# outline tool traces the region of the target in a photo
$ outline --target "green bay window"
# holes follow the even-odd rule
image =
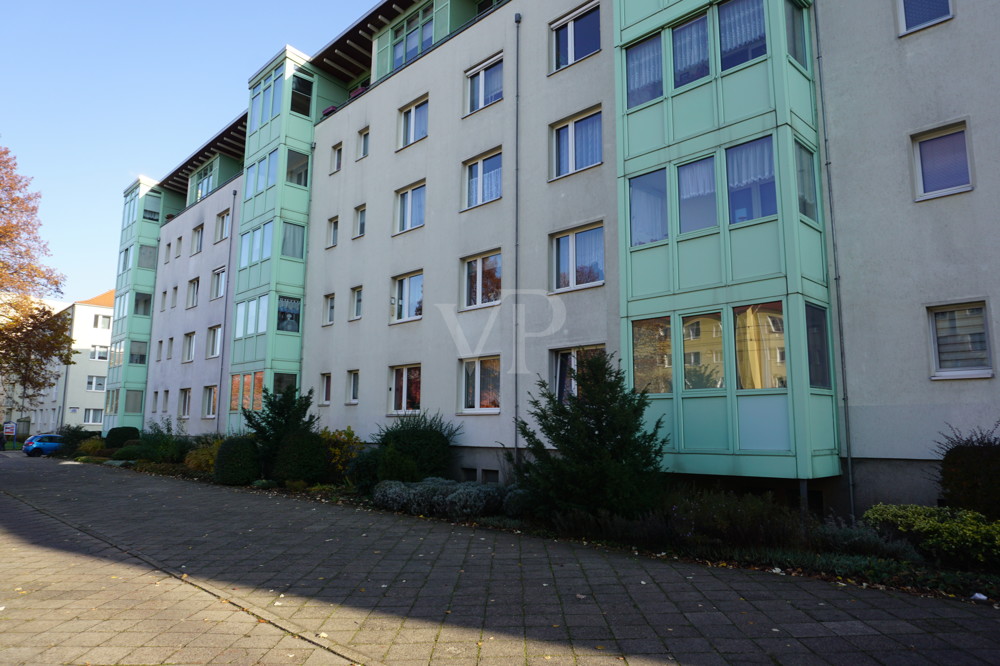
[[[393,28],[392,33],[392,68],[396,69],[411,61],[431,47],[433,43],[433,3],[428,3],[410,15],[405,21]]]

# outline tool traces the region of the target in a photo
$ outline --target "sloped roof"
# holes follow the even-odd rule
[[[90,299],[76,302],[80,304],[108,307],[114,307],[115,290],[111,289]]]

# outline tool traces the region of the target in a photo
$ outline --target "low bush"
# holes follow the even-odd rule
[[[401,481],[389,480],[378,482],[372,492],[372,500],[375,506],[392,511],[402,511],[407,505],[412,494],[409,486]]]
[[[497,485],[472,482],[461,483],[432,476],[414,484],[393,480],[380,481],[375,487],[372,494],[372,501],[377,507],[393,511],[407,512],[411,514],[444,517],[457,521],[472,520],[483,516],[496,515],[502,510],[506,489]]]
[[[379,480],[417,481],[427,477],[440,477],[449,473],[452,456],[452,445],[460,435],[463,426],[447,422],[439,412],[432,416],[424,413],[396,418],[389,426],[381,426],[374,440],[384,449],[377,466]]]
[[[1000,483],[996,483],[1000,475],[1000,435],[996,434],[1000,426],[1000,421],[996,421],[990,429],[976,428],[964,433],[949,425],[950,433],[941,433],[942,439],[937,442],[938,450],[942,457],[939,482],[943,498],[948,506],[976,511],[993,520],[1000,520]]]
[[[443,515],[446,510],[446,499],[458,486],[458,482],[438,477],[427,478],[411,487],[411,495],[407,511],[413,515]]]
[[[83,440],[78,447],[78,453],[85,455],[96,455],[105,448],[105,442],[98,436],[96,436]]]
[[[141,444],[156,452],[155,457],[150,459],[160,462],[176,464],[183,462],[186,455],[192,448],[191,442],[184,432],[180,421],[176,429],[170,417],[163,417],[159,423],[154,422],[150,424],[140,437]]]
[[[319,433],[309,432],[291,433],[285,437],[275,459],[273,476],[276,480],[285,482],[286,486],[292,481],[305,483],[303,488],[328,478],[330,451],[326,440]]]
[[[365,443],[349,428],[331,431],[325,427],[319,433],[329,449],[329,476],[331,481],[338,483],[344,481],[351,463],[365,448]]]
[[[530,515],[533,505],[530,492],[515,486],[509,489],[504,499],[502,509],[505,516],[512,519],[519,519]]]
[[[111,458],[114,460],[142,460],[155,462],[159,462],[158,457],[158,453],[156,449],[140,444],[131,444],[115,450]]]
[[[355,491],[363,495],[370,495],[378,481],[378,469],[383,450],[381,446],[371,446],[358,454],[348,465],[345,480]]]
[[[124,427],[116,427],[109,430],[105,438],[107,448],[120,448],[125,445],[125,441],[137,439],[141,436],[138,429],[134,427]]]
[[[814,528],[809,536],[812,549],[817,552],[864,556],[902,561],[919,562],[923,559],[910,542],[904,539],[891,539],[883,537],[876,529],[863,522],[851,526],[844,521],[832,518]]]
[[[223,440],[221,438],[208,441],[203,441],[185,455],[184,464],[187,468],[196,471],[212,473],[214,470],[215,460]]]
[[[62,448],[68,451],[79,451],[79,447],[81,443],[91,438],[96,434],[93,431],[85,429],[82,425],[63,425],[55,431],[64,438],[64,444]],[[67,455],[65,457],[72,457]]]
[[[669,524],[676,538],[681,542],[689,544],[725,544],[735,547],[772,547],[793,548],[803,546],[804,539],[802,517],[800,513],[775,501],[769,493],[761,496],[749,494],[741,495],[731,492],[702,490],[682,493],[674,499],[669,514]]]
[[[77,462],[83,463],[98,464],[102,464],[111,458],[100,456],[81,456],[74,459]]]
[[[877,504],[864,513],[863,520],[890,536],[900,535],[910,541],[921,554],[943,566],[994,571],[1000,571],[1000,521],[989,521],[983,514],[970,510],[910,505],[895,505]]]
[[[213,473],[213,477],[216,482],[223,485],[248,485],[260,478],[260,457],[256,442],[253,438],[245,436],[233,436],[222,441],[216,457]]]

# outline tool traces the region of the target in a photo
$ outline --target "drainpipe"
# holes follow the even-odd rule
[[[519,258],[520,236],[519,174],[520,154],[520,112],[519,104],[520,98],[520,34],[522,15],[515,12],[514,20],[516,28],[515,57],[515,157],[514,180],[514,286],[513,292],[514,304],[514,346],[513,350],[514,376],[514,457],[515,463],[519,464],[521,460],[521,451],[518,445],[517,421],[520,417],[519,371],[520,361],[518,354],[520,329],[519,322]]]
[[[821,44],[818,7],[814,6],[814,25],[816,33],[817,70],[820,95],[819,105],[823,127],[823,142],[826,159],[824,163],[829,207],[829,218],[827,226],[831,240],[834,275],[835,297],[837,313],[837,329],[839,340],[839,356],[842,384],[842,399],[844,410],[843,416],[845,453],[848,482],[850,516],[853,524],[856,515],[855,488],[853,469],[852,441],[850,427],[850,414],[846,376],[847,372],[843,320],[841,314],[843,310],[840,283],[841,278],[834,210],[833,183],[830,168],[832,164],[830,159],[829,144],[826,130],[828,126],[823,81],[823,60]]]
[[[234,263],[233,250],[236,231],[234,223],[238,190],[234,189],[232,193],[233,201],[230,211],[229,247],[228,254],[224,302],[222,322],[220,328],[220,334],[221,338],[219,359],[220,367],[219,383],[216,398],[216,434],[222,434],[222,405],[220,404],[221,390],[225,383],[227,366],[225,362],[225,354],[227,335],[227,328],[229,313],[229,302],[232,289],[229,284],[230,280],[234,278],[232,267]]]

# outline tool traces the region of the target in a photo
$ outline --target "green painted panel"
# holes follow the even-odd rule
[[[719,115],[716,105],[716,89],[717,83],[713,81],[696,87],[676,95],[672,99],[672,126],[674,141],[709,131],[717,127],[719,123]]]
[[[626,129],[628,140],[627,148],[629,157],[635,155],[655,149],[664,145],[666,141],[664,115],[665,103],[661,101],[626,116]]]
[[[281,360],[298,362],[301,357],[301,335],[277,332],[274,335],[274,343],[273,356],[272,360],[277,361]]]
[[[737,399],[739,438],[739,449],[746,451],[791,451],[788,412],[788,395],[739,395]]]
[[[673,471],[685,473],[758,477],[771,478],[798,478],[794,456],[787,455],[746,455],[742,456],[711,454],[677,454],[670,457]]]
[[[683,439],[680,443],[683,450],[688,451],[708,450],[730,451],[727,405],[727,399],[723,396],[717,397],[687,397],[682,400],[683,420]]]
[[[826,267],[823,244],[823,235],[813,227],[802,222],[799,227],[799,240],[800,264],[802,275],[817,282],[826,283]]]
[[[767,66],[769,60],[765,60],[756,64],[725,76],[721,79],[722,94],[723,122],[727,124],[737,120],[762,113],[773,108],[772,95]]]
[[[623,26],[629,26],[651,15],[660,9],[661,4],[661,0],[628,0],[630,1],[621,3],[623,16]]]
[[[812,460],[811,470],[812,474],[811,478],[822,478],[841,475],[841,471],[840,458],[834,454],[815,456]]]
[[[308,213],[310,197],[309,190],[304,188],[300,188],[293,185],[286,185],[281,193],[282,197],[281,204],[283,210],[288,209],[302,213]]]
[[[722,256],[720,234],[716,233],[678,242],[678,266],[679,270],[678,285],[679,289],[686,289],[720,283],[723,278],[721,256]]]
[[[812,81],[793,65],[786,64],[788,102],[790,110],[814,129],[816,126],[812,89],[813,91]]]
[[[642,297],[670,291],[671,287],[669,250],[670,246],[665,244],[631,252],[631,270],[630,293],[631,297]]]
[[[838,449],[836,436],[835,417],[836,407],[833,395],[815,394],[810,394],[808,404],[808,416],[810,447],[812,451],[834,450]]]
[[[730,242],[732,275],[734,280],[744,280],[782,272],[781,251],[779,235],[779,225],[776,220],[744,227],[730,229]]]
[[[647,432],[651,432],[655,424],[657,419],[662,417],[662,424],[658,434],[662,438],[671,435],[668,446],[672,448],[676,446],[676,442],[671,434],[674,429],[673,416],[673,399],[669,398],[654,398],[650,400],[649,406],[644,415],[644,427]]]

